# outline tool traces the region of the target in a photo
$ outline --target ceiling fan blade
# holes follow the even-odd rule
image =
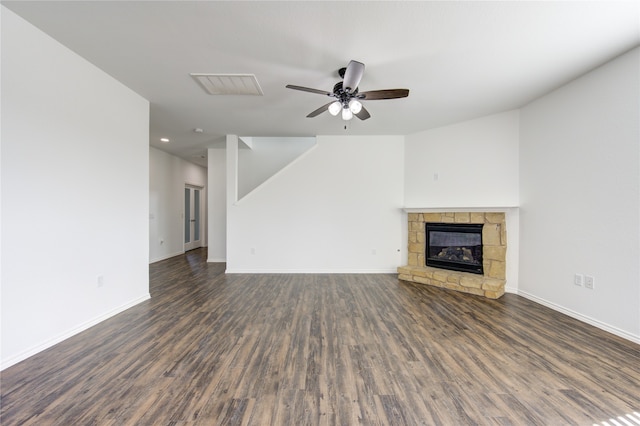
[[[312,118],[328,110],[329,105],[330,105],[335,101],[333,101],[322,106],[310,113],[305,117],[310,118]]]
[[[351,60],[348,65],[345,72],[344,76],[343,85],[344,90],[353,93],[357,88],[363,75],[365,66],[363,63],[357,61]]]
[[[364,105],[357,114],[353,114],[361,120],[365,120],[371,117],[370,116],[369,112],[365,109]]]
[[[356,96],[360,99],[370,100],[391,99],[407,97],[409,94],[409,89],[387,89],[385,90],[378,90],[363,92],[360,93]]]
[[[333,93],[322,90],[304,87],[300,86],[292,85],[286,85],[286,88],[303,91],[313,93],[329,96],[334,96]]]

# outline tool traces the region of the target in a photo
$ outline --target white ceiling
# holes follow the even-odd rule
[[[311,2],[183,1],[69,1],[2,1],[3,4],[150,101],[151,105],[150,145],[205,166],[206,148],[218,146],[226,134],[246,136],[310,136],[320,134],[408,134],[518,107],[640,44],[640,2],[601,1],[465,2],[430,1]],[[345,131],[343,121],[326,113],[311,119],[304,116],[330,100],[320,95],[286,89],[286,83],[330,91],[339,78],[336,71],[353,59],[367,64],[360,91],[393,88],[410,88],[409,98],[363,102],[373,117],[366,121],[352,120]],[[265,96],[208,96],[189,73],[226,73],[255,74]],[[159,141],[162,136],[172,140],[167,145]],[[204,133],[194,133],[193,128],[202,128]]]

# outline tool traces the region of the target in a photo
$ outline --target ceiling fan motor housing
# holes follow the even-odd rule
[[[334,85],[333,92],[334,96],[338,99],[345,108],[347,107],[350,100],[357,97],[358,91],[358,87],[352,92],[346,92],[343,88],[343,82],[339,82]]]

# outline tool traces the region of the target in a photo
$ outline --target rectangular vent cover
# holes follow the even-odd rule
[[[262,96],[263,92],[254,74],[213,74],[191,73],[190,75],[195,79],[208,94],[213,95],[249,95]]]

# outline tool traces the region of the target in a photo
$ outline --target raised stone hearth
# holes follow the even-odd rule
[[[402,280],[446,288],[496,299],[504,295],[506,280],[506,252],[507,246],[505,214],[489,212],[453,212],[431,213],[408,213],[408,265],[398,268],[399,279]],[[426,237],[425,228],[425,222],[434,223],[461,223],[484,224],[482,232],[483,252],[483,263],[484,275],[453,271],[425,266]]]

